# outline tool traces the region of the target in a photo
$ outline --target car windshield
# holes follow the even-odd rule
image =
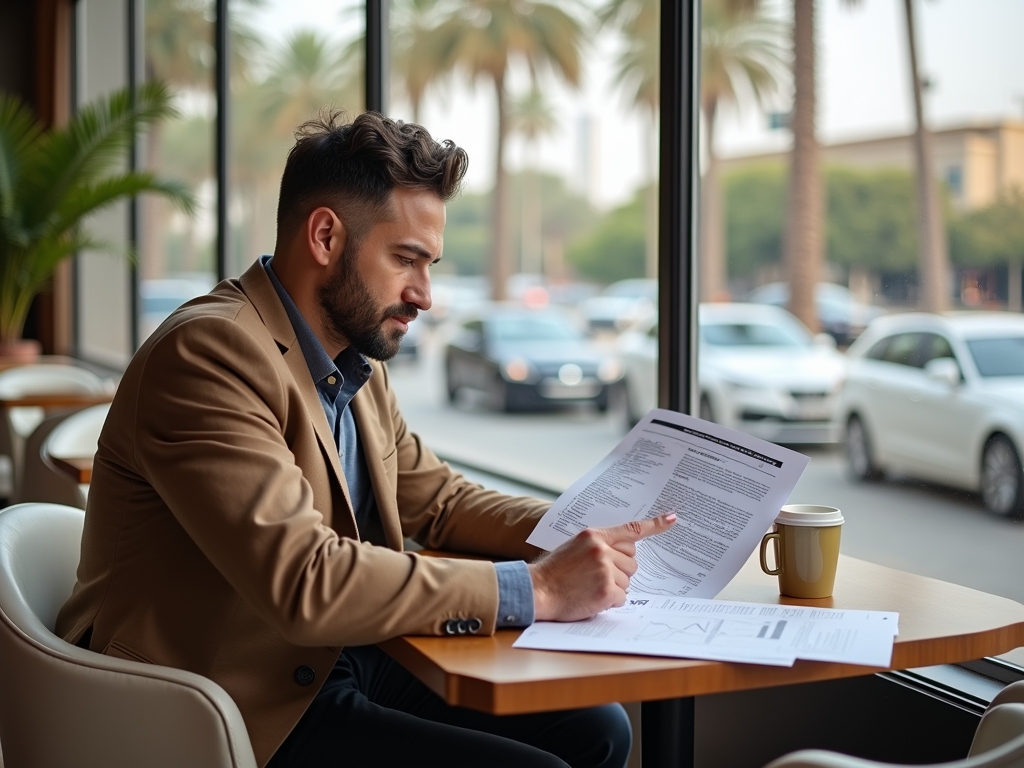
[[[806,346],[808,342],[796,329],[764,323],[706,323],[701,326],[701,338],[707,344],[714,346],[799,347]]]
[[[967,344],[976,366],[981,376],[986,377],[1009,376],[1024,376],[1024,337],[1005,337],[1003,338],[967,340]]]
[[[556,317],[536,315],[514,315],[493,318],[493,330],[494,338],[499,341],[567,341],[578,340],[581,336],[568,323]]]

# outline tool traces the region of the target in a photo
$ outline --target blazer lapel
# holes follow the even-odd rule
[[[284,349],[283,358],[299,390],[304,403],[310,415],[321,449],[343,494],[353,531],[357,530],[350,494],[341,465],[337,447],[332,430],[328,422],[290,319],[261,261],[257,261],[239,278],[242,288],[279,346]],[[326,520],[327,524],[334,528],[332,520]]]
[[[397,551],[403,551],[403,538],[396,497],[397,489],[389,483],[384,464],[384,448],[386,443],[380,422],[373,413],[374,403],[367,399],[366,386],[353,399],[350,406],[353,410],[361,446],[374,492],[377,509],[388,546]],[[376,369],[374,375],[383,375],[383,371]]]

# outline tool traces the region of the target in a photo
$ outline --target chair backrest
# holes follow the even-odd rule
[[[46,455],[61,457],[73,457],[90,456],[95,454],[100,433],[110,408],[110,403],[88,407],[67,416],[52,431],[42,447]]]
[[[12,398],[35,394],[82,393],[102,393],[106,385],[98,375],[81,367],[59,364],[30,364],[0,371],[0,397]]]
[[[170,768],[180,766],[203,768],[255,768],[255,761],[242,718],[231,698],[218,685],[193,673],[108,657],[72,646],[52,634],[57,614],[75,585],[84,517],[83,511],[53,504],[21,504],[0,512],[0,737],[7,768],[73,765],[85,768]]]

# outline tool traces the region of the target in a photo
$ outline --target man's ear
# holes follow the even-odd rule
[[[317,208],[308,215],[306,222],[306,237],[308,250],[318,264],[325,267],[330,265],[343,250],[347,233],[343,223],[336,213],[330,208],[321,206]]]

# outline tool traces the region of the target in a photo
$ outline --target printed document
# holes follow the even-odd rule
[[[789,666],[798,658],[882,667],[890,666],[894,639],[898,632],[898,613],[748,603],[635,594],[631,592],[625,606],[608,610],[588,620],[568,623],[538,622],[525,630],[513,647],[549,650],[625,653]]]
[[[528,542],[546,550],[554,549],[587,527],[605,527],[675,512],[679,519],[668,531],[637,543],[638,572],[631,578],[630,593],[712,598],[738,573],[787,500],[809,460],[801,454],[721,426],[672,411],[654,410],[641,420],[603,461],[569,488],[551,507],[528,538]]]

